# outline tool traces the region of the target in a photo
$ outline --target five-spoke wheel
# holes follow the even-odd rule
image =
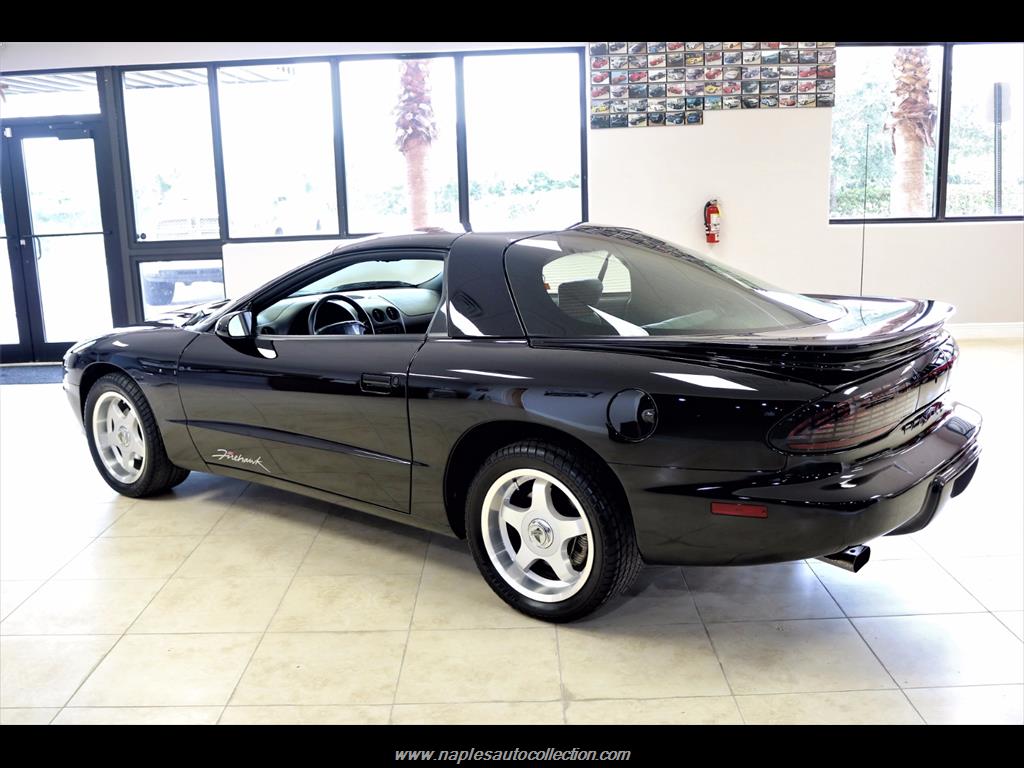
[[[107,471],[122,483],[131,484],[138,480],[145,468],[146,458],[146,442],[138,417],[130,402],[118,392],[108,390],[98,398],[94,407],[92,425],[93,437],[102,461]]]
[[[507,472],[492,483],[481,510],[485,546],[491,561],[502,577],[518,592],[541,602],[554,602],[568,598],[581,588],[589,575],[594,559],[590,545],[591,527],[580,503],[565,485],[546,472],[530,469]]]
[[[125,373],[110,373],[97,379],[88,390],[84,407],[86,434],[94,461],[105,481],[119,493],[132,497],[149,496],[167,491],[187,478],[189,471],[176,466],[169,460],[163,440],[152,411],[138,383]]]
[[[524,440],[499,448],[485,460],[470,485],[466,501],[466,533],[474,559],[488,584],[502,599],[523,613],[549,621],[564,622],[584,617],[631,583],[642,565],[626,500],[605,465],[579,451],[569,451],[565,446],[538,440]]]

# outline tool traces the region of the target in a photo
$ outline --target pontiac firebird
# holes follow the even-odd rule
[[[162,495],[196,470],[261,483],[466,539],[482,575],[497,595],[522,612],[552,622],[583,617],[630,584],[642,564],[744,565],[820,557],[854,571],[866,562],[872,538],[918,531],[970,483],[979,459],[980,416],[951,398],[949,383],[958,348],[944,326],[953,308],[937,301],[793,294],[634,229],[581,224],[561,231],[505,234],[430,233],[374,238],[345,245],[234,301],[111,333],[75,346],[65,356],[64,387],[98,470],[115,491],[131,497]]]

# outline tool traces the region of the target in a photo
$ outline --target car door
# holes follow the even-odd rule
[[[250,336],[240,339],[226,338],[212,331],[201,334],[185,351],[179,365],[179,388],[191,435],[206,464],[270,476],[402,512],[408,512],[411,456],[406,404],[406,381],[410,362],[424,340],[424,334],[300,336],[296,335]]]

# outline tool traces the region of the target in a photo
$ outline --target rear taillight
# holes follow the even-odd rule
[[[841,450],[859,445],[888,433],[916,408],[917,389],[908,387],[904,391],[860,401],[849,400],[812,406],[810,413],[802,414],[783,439],[783,450],[802,452],[820,452]]]
[[[859,446],[886,435],[916,412],[928,405],[947,388],[921,387],[935,381],[947,373],[955,360],[955,354],[910,378],[873,388],[856,387],[800,409],[777,425],[770,434],[769,441],[774,447],[787,452],[804,453],[835,452]]]

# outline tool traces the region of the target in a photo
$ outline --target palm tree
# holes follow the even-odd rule
[[[893,60],[894,85],[891,120],[886,127],[891,133],[894,162],[894,173],[891,185],[890,214],[896,216],[929,216],[932,212],[931,199],[926,181],[926,148],[934,147],[933,133],[937,117],[937,110],[930,100],[929,84],[930,64],[927,48],[923,47],[898,47]]]
[[[400,98],[395,110],[397,135],[396,144],[405,157],[410,204],[411,224],[414,230],[428,227],[428,157],[430,145],[437,136],[437,127],[431,101],[429,76],[431,60],[402,60],[400,72]]]

